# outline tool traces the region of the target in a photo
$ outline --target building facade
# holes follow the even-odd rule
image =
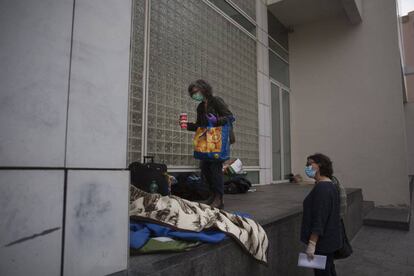
[[[324,152],[333,159],[335,173],[345,186],[363,188],[364,200],[373,200],[377,206],[407,206],[409,202],[409,193],[403,92],[398,35],[398,19],[395,1],[364,1],[330,1],[330,12],[323,9],[325,1],[318,1],[321,5],[320,9],[311,8],[302,10],[309,17],[301,16],[290,9],[298,10],[298,6],[288,6],[289,0],[273,8],[280,13],[279,18],[286,17],[284,24],[290,23],[294,25],[293,32],[289,37],[290,47],[290,56],[292,128],[292,163],[293,171],[302,171],[305,156],[316,151]],[[312,11],[319,16],[311,19]],[[342,9],[339,4],[344,4]]]
[[[192,134],[179,129],[178,119],[180,112],[187,112],[191,121],[195,119],[195,104],[188,95],[187,88],[190,82],[203,77],[211,83],[215,94],[226,100],[236,117],[235,129],[237,142],[232,149],[232,156],[241,159],[253,183],[262,185],[286,182],[290,173],[302,174],[306,156],[315,152],[324,152],[334,160],[335,173],[345,186],[362,188],[365,199],[374,201],[378,205],[405,206],[409,204],[408,171],[406,135],[408,110],[403,107],[404,100],[398,37],[398,21],[395,2],[386,0],[319,0],[315,1],[281,0],[47,0],[29,1],[0,1],[0,60],[2,65],[0,103],[0,214],[4,221],[0,228],[0,275],[104,275],[126,269],[128,256],[128,163],[141,160],[146,155],[154,155],[156,161],[166,163],[170,172],[197,171],[197,164],[192,155]]]
[[[413,94],[414,86],[414,10],[405,15],[401,16],[401,25],[403,52],[403,70],[405,79],[406,93],[406,102],[414,102],[414,92]]]
[[[405,90],[405,98],[406,100],[404,105],[405,111],[407,143],[408,161],[408,165],[409,175],[414,175],[414,12],[412,11],[407,14],[401,16],[400,24],[401,26],[401,40],[403,59],[403,67]]]

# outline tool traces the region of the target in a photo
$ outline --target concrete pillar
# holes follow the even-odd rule
[[[270,120],[271,116],[270,101],[270,89],[269,66],[269,56],[267,47],[268,45],[268,36],[267,32],[268,28],[267,21],[267,5],[261,0],[256,0],[256,12],[257,34],[258,41],[257,44],[257,61],[258,89],[259,133],[259,143],[260,175],[260,184],[268,184],[272,181],[271,164],[271,125]]]
[[[68,110],[66,168],[80,168],[80,170],[69,170],[67,178],[66,223],[64,258],[64,275],[106,275],[127,268],[128,246],[128,194],[129,176],[128,172],[118,170],[127,168],[127,142],[129,62],[131,22],[131,1],[95,0],[76,0],[74,14],[72,57]]]
[[[109,0],[70,0],[8,1],[0,2],[0,60],[2,65],[0,103],[0,214],[4,222],[0,227],[0,275],[62,275],[96,275],[107,275],[127,268],[128,248],[128,196],[129,174],[125,169],[127,165],[127,140],[131,14],[132,0],[117,1]]]
[[[0,96],[0,213],[2,220],[0,227],[0,275],[60,275],[62,246],[65,172],[64,174],[68,84],[70,65],[70,55],[73,6],[73,0],[54,1],[50,0],[28,1],[0,1],[0,35],[2,39],[0,46],[0,62],[2,66]],[[28,167],[41,169],[27,170]]]

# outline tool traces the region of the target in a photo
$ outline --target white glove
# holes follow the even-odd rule
[[[311,240],[309,240],[305,253],[307,254],[309,260],[312,260],[314,258],[316,246],[316,242],[315,242]]]

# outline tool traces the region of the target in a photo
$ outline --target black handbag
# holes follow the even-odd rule
[[[144,156],[144,163],[136,162],[131,163],[129,166],[131,180],[131,184],[136,187],[146,192],[152,193],[156,193],[160,194],[164,196],[170,194],[168,182],[167,168],[166,164],[154,163],[154,157],[150,156]],[[146,162],[149,158],[150,162]]]
[[[341,248],[334,252],[334,259],[343,259],[347,258],[352,255],[353,251],[352,247],[348,239],[346,234],[345,227],[343,220],[341,218],[341,229],[342,235],[343,245]]]

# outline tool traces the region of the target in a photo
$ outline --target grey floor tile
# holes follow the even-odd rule
[[[352,242],[354,253],[351,257],[345,260],[336,261],[336,266],[338,275],[369,276],[414,276],[414,233],[413,220],[411,223],[411,231],[406,231],[387,229],[367,226],[363,226]]]

